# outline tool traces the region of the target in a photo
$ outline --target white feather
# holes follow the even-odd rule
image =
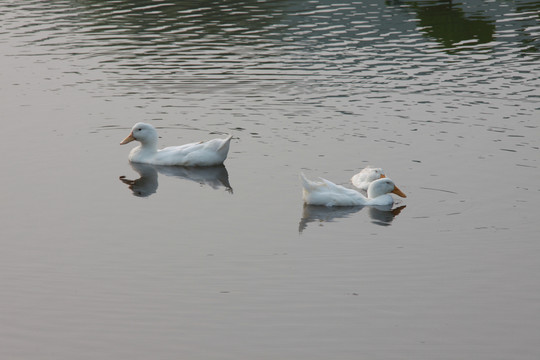
[[[406,196],[397,188],[392,180],[388,178],[381,178],[372,182],[368,188],[368,196],[366,197],[356,190],[347,188],[322,178],[320,182],[308,180],[302,172],[300,176],[303,192],[303,199],[305,203],[310,205],[339,206],[360,206],[373,205],[378,206],[391,205],[394,201],[390,193],[393,192],[404,197]]]
[[[128,158],[130,162],[158,165],[202,166],[209,166],[222,165],[227,157],[232,136],[230,135],[224,139],[217,138],[208,141],[168,147],[158,150],[157,145],[158,136],[156,130],[152,125],[144,123],[137,123],[133,127],[129,136],[120,143],[124,145],[134,140],[139,141],[140,145],[131,150]]]
[[[368,166],[360,171],[360,172],[354,175],[351,179],[352,184],[356,187],[362,190],[367,191],[370,183],[382,177],[385,177],[385,171],[381,168],[375,168]]]

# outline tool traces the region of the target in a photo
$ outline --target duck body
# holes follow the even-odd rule
[[[349,189],[322,178],[320,182],[307,179],[304,174],[300,174],[301,181],[303,189],[303,199],[306,204],[311,205],[321,205],[329,207],[336,206],[384,206],[391,205],[395,202],[390,193],[396,194],[402,197],[407,197],[389,178],[380,178],[374,181],[368,186],[367,197],[353,189]]]
[[[306,204],[311,205],[321,205],[329,207],[336,206],[352,206],[367,205],[368,199],[356,190],[349,189],[322,178],[319,179],[322,181],[314,181],[307,179],[301,172],[300,177],[303,190],[303,199]]]
[[[158,135],[155,129],[152,125],[144,123],[138,123],[133,126],[131,133],[119,144],[123,145],[135,140],[140,142],[140,145],[132,149],[128,157],[130,162],[156,165],[179,166],[211,166],[222,165],[227,157],[232,137],[231,135],[224,139],[217,138],[212,140],[176,146],[167,147],[159,150],[157,148]]]
[[[352,184],[356,187],[362,190],[366,191],[371,183],[376,180],[382,178],[386,177],[383,168],[376,168],[368,166],[360,171],[360,172],[354,175],[351,179]]]

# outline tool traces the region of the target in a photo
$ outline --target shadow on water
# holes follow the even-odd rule
[[[141,176],[137,179],[133,180],[127,179],[125,175],[119,177],[122,182],[128,185],[134,196],[141,197],[147,197],[157,192],[158,184],[158,173],[169,176],[192,181],[216,189],[224,187],[226,191],[232,194],[233,190],[229,182],[229,177],[228,172],[225,166],[201,167],[162,166],[151,165],[147,164],[131,163],[132,168]]]
[[[309,223],[315,222],[319,223],[332,222],[338,219],[347,218],[356,213],[362,210],[366,206],[336,207],[332,207],[309,205],[304,204],[302,215],[299,225],[299,233],[302,233],[307,227]],[[396,215],[397,217],[406,206],[404,205],[392,209],[393,204],[386,206],[367,206],[368,210],[368,214],[374,224],[382,226],[390,226]]]

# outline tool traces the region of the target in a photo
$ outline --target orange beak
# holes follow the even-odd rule
[[[380,178],[385,178],[386,177],[383,173],[382,175],[381,173]]]
[[[401,197],[406,198],[407,196],[396,186],[395,186],[393,191],[391,192]]]
[[[135,140],[136,140],[133,136],[133,132],[131,132],[121,143],[120,141],[120,145],[123,145]]]

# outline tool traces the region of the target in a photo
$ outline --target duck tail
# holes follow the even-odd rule
[[[231,140],[233,136],[232,134],[229,134],[227,138],[225,138],[223,143],[219,146],[218,151],[222,150],[223,148],[227,148],[227,152]]]
[[[301,172],[299,175],[303,189],[308,192],[312,190],[316,187],[317,184],[312,181],[311,181],[305,177],[305,175]]]
[[[302,196],[305,204],[309,202],[309,200],[310,193],[313,189],[313,183],[305,177],[305,175],[301,172],[299,175],[302,187]]]

